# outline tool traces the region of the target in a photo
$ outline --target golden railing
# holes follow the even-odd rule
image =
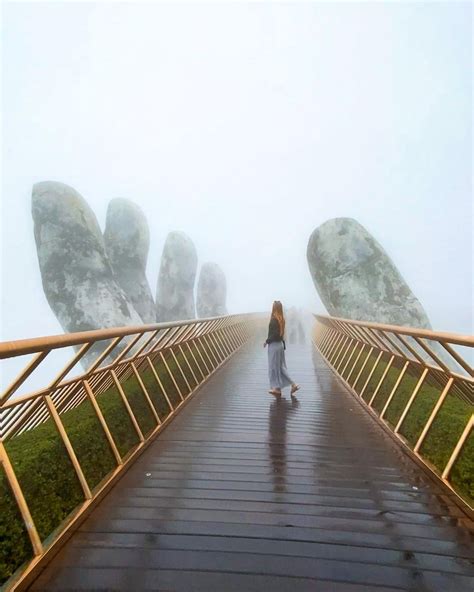
[[[0,490],[3,518],[0,511],[0,533],[6,556],[21,553],[13,565],[0,561],[0,584],[8,579],[6,586],[10,589],[23,585],[37,566],[105,493],[121,474],[178,412],[200,385],[223,364],[259,327],[260,315],[246,314],[199,320],[100,330],[4,343],[0,343],[0,360],[29,355],[30,359],[0,397]],[[72,346],[77,351],[45,388],[17,396],[18,390],[55,350]],[[51,522],[44,524],[40,495],[46,495],[53,488],[51,499],[61,498],[60,506]],[[21,538],[9,541],[7,537],[23,527],[26,541],[23,556],[18,548]],[[37,455],[39,486],[25,466]],[[104,445],[99,454],[91,448],[99,442]],[[53,485],[43,476],[51,471]],[[61,488],[73,490],[72,501],[66,498],[71,494]],[[79,376],[67,377],[79,370]]]
[[[332,369],[345,385],[382,424],[393,435],[409,449],[411,454],[433,473],[472,509],[474,501],[474,371],[468,360],[473,355],[474,337],[324,316],[315,314],[314,344]]]

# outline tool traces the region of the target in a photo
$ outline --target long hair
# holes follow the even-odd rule
[[[271,317],[276,319],[278,321],[280,332],[280,336],[283,337],[285,329],[285,322],[282,305],[280,301],[274,301],[273,303]]]

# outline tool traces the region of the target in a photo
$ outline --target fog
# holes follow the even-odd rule
[[[103,230],[108,200],[122,196],[137,202],[148,218],[152,240],[146,274],[154,293],[163,243],[169,230],[183,230],[194,240],[200,262],[215,261],[227,276],[229,313],[268,310],[273,300],[324,313],[307,268],[306,245],[313,229],[331,217],[353,216],[383,245],[424,307],[435,329],[473,333],[471,11],[470,3],[166,4],[122,4],[6,3],[3,18],[2,341],[63,332],[43,294],[31,219],[31,185],[49,179],[69,184],[81,193],[94,210]]]

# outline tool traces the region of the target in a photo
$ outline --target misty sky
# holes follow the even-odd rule
[[[312,230],[330,217],[349,216],[359,220],[386,249],[425,308],[435,329],[472,333],[472,65],[471,60],[472,10],[469,3],[179,4],[165,4],[4,4],[3,34],[2,340],[63,332],[43,294],[34,241],[30,189],[36,181],[57,180],[75,187],[93,208],[103,229],[108,201],[117,196],[133,199],[146,213],[152,235],[147,274],[154,294],[162,247],[168,231],[184,230],[195,242],[200,262],[216,261],[227,274],[229,312],[267,310],[274,299],[323,313],[307,268],[306,245]]]

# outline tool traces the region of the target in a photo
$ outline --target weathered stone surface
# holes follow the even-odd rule
[[[146,275],[146,267],[150,241],[149,230],[146,218],[141,209],[135,204],[129,200],[121,198],[112,199],[108,206],[104,236],[105,249],[117,282],[123,290],[144,323],[154,323],[156,318],[155,306],[149,284]]]
[[[197,254],[193,242],[185,233],[174,231],[167,236],[162,255],[160,269],[157,284],[156,307],[158,321],[163,322],[177,320],[183,320],[195,318],[194,288],[197,266]]]
[[[430,324],[427,314],[386,252],[364,227],[352,218],[335,218],[329,220],[314,230],[309,240],[307,251],[307,259],[313,281],[323,303],[330,315],[357,320],[361,320],[430,329]]]
[[[58,182],[46,181],[34,185],[32,195],[32,212],[34,223],[34,232],[44,292],[51,308],[66,332],[76,332],[111,327],[138,325],[142,324],[141,318],[130,303],[122,289],[117,285],[108,259],[105,252],[103,237],[95,215],[81,195],[71,187]]]
[[[198,317],[203,318],[225,315],[227,314],[226,303],[226,295],[227,291],[225,274],[217,264],[209,262],[202,265],[199,277],[197,291],[197,311]]]

